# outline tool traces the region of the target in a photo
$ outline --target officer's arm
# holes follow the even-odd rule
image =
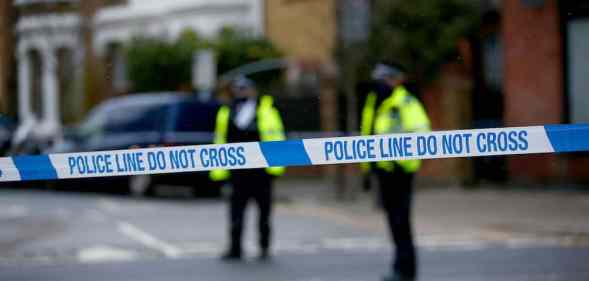
[[[275,128],[273,128],[277,133],[276,140],[285,140],[286,136],[283,122],[279,110],[275,107],[273,107],[271,113],[273,115],[272,117],[274,120],[273,125],[274,123]]]

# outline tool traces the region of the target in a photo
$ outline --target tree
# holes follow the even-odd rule
[[[127,49],[128,67],[128,72],[129,78],[132,82],[134,91],[142,92],[157,91],[171,91],[176,90],[191,84],[191,69],[193,52],[203,45],[197,34],[191,31],[186,31],[174,42],[170,42],[157,38],[140,37],[133,39]]]
[[[217,53],[218,70],[218,74],[221,75],[233,69],[245,64],[267,59],[278,58],[282,57],[282,53],[272,42],[265,38],[261,37],[252,37],[231,28],[223,28],[217,39],[212,43]],[[280,73],[275,71],[262,72],[249,76],[256,82],[259,89],[263,92],[270,91],[280,78]]]
[[[138,37],[133,40],[127,48],[128,68],[128,77],[132,81],[134,90],[138,92],[155,91],[170,91],[189,88],[191,84],[192,58],[195,51],[202,48],[213,48],[217,54],[218,72],[220,74],[247,63],[253,62],[263,59],[280,57],[281,54],[271,42],[264,38],[256,38],[243,35],[232,29],[224,28],[216,39],[209,41],[201,39],[194,31],[187,30],[182,33],[178,40],[170,42],[157,38]],[[275,75],[263,73],[258,81],[271,81]]]
[[[15,24],[15,11],[13,1],[0,1],[0,112],[14,116],[16,113],[16,98],[8,94],[14,89],[14,68],[15,63],[13,54],[14,50],[15,35],[13,32]]]
[[[264,38],[260,38],[252,37],[240,34],[237,30],[230,28],[224,28],[221,31],[217,39],[213,44],[218,54],[218,73],[221,74],[244,64],[264,59],[281,57],[281,52],[268,40]]]
[[[370,56],[369,60],[373,63],[382,60],[389,60],[398,62],[407,67],[410,73],[414,73],[418,82],[429,82],[437,76],[440,66],[450,61],[459,60],[457,46],[459,40],[468,36],[474,31],[479,21],[479,10],[477,6],[478,1],[462,0],[416,0],[408,1],[374,0],[374,13],[368,47]]]

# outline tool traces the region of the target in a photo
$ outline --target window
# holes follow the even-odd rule
[[[589,46],[589,19],[585,18],[579,18],[569,22],[568,27],[568,72],[570,116],[571,123],[585,123],[589,122],[589,111],[586,109],[589,108],[589,80],[586,78],[589,77],[589,56],[587,56],[587,46]]]
[[[106,119],[104,130],[109,133],[130,133],[137,132],[156,131],[160,129],[160,125],[166,111],[166,106],[159,105],[154,107],[132,106],[120,108],[109,113],[108,117]]]

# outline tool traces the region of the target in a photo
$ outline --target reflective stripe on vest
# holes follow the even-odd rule
[[[370,92],[367,96],[362,112],[361,128],[361,135],[371,135],[372,133],[375,110],[377,100],[377,96],[375,92]],[[370,171],[370,163],[361,163],[360,165],[362,172],[366,173]]]
[[[415,132],[425,132],[430,130],[430,121],[425,110],[419,101],[408,92],[402,85],[394,89],[392,95],[388,98],[384,100],[377,110],[374,126],[374,134],[404,133]],[[421,165],[421,160],[403,160],[401,161],[395,161],[405,172],[412,173],[417,172]],[[388,161],[381,161],[376,164],[377,168],[390,172],[394,170],[394,162]]]
[[[257,125],[261,141],[278,141],[285,140],[284,127],[279,112],[273,105],[273,98],[270,96],[262,96],[257,107],[256,115],[257,119]],[[230,111],[229,106],[222,106],[219,110],[217,114],[215,129],[215,144],[222,144],[227,142],[227,133],[229,125]],[[227,180],[230,176],[230,170],[218,169],[210,171],[210,178],[214,181],[218,181]],[[270,167],[265,169],[268,174],[275,176],[279,176],[285,173],[285,167]]]

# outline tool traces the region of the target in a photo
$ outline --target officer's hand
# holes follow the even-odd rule
[[[370,191],[372,187],[372,183],[371,176],[368,174],[363,176],[362,184],[362,188],[364,192],[366,192]]]

